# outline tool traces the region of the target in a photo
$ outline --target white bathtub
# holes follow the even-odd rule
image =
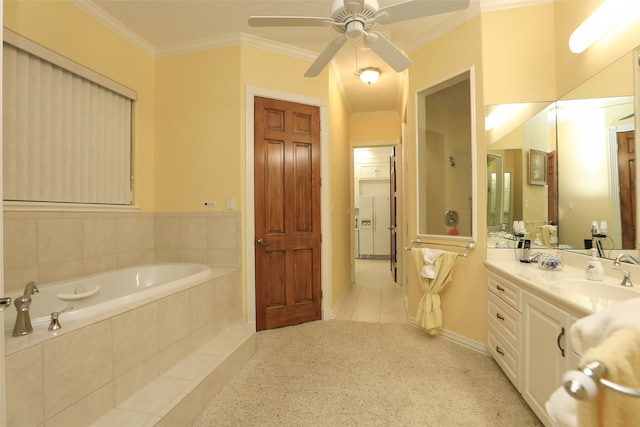
[[[214,271],[204,264],[184,264],[161,264],[138,266],[91,275],[69,280],[42,285],[38,284],[39,292],[33,295],[30,311],[30,317],[34,331],[48,328],[52,312],[58,312],[67,307],[74,307],[59,316],[61,324],[92,319],[98,320],[106,315],[113,315],[135,307],[145,302],[163,297],[211,279]],[[14,323],[10,314],[5,316],[5,330],[13,329]],[[14,299],[22,295],[22,291],[7,295]],[[6,314],[11,312],[16,310],[7,310]]]

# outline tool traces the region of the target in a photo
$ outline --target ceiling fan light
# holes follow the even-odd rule
[[[380,76],[381,72],[381,70],[377,68],[370,67],[370,68],[361,69],[358,75],[363,82],[368,84],[370,85],[377,81]]]

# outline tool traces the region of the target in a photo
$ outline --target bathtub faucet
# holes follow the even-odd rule
[[[23,296],[16,298],[14,303],[17,309],[17,318],[13,332],[13,336],[19,336],[26,335],[32,332],[33,330],[30,319],[29,311],[32,299],[32,294],[40,292],[34,281],[30,281],[26,284]]]

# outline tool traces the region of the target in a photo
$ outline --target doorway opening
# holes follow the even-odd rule
[[[396,217],[395,158],[395,146],[365,146],[353,148],[354,189],[354,212],[353,219],[354,223],[353,256],[354,260],[387,260],[390,274],[393,280],[397,280]]]

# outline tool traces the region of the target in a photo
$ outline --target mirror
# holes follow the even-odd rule
[[[472,141],[473,134],[472,123],[471,72],[468,71],[417,93],[418,128],[417,143],[418,197],[418,235],[423,236],[455,236],[467,238],[474,238],[473,213],[473,163],[474,153]]]
[[[487,136],[487,185],[489,246],[508,247],[508,241],[514,241],[513,235],[514,221],[520,221],[534,244],[553,247],[557,245],[557,220],[554,203],[548,201],[555,200],[556,188],[555,164],[556,152],[555,109],[552,102],[510,104],[488,109],[486,126]],[[495,198],[493,194],[494,179],[497,187]],[[493,173],[498,173],[495,179]]]
[[[602,245],[602,256],[614,257],[613,250],[634,249],[636,244],[635,218],[634,168],[627,167],[634,162],[634,80],[633,53],[630,52],[556,102],[546,104],[548,127],[531,134],[536,117],[534,104],[519,104],[520,113],[510,120],[503,130],[491,129],[487,131],[487,165],[499,154],[505,159],[508,152],[522,148],[508,145],[507,141],[515,139],[514,135],[520,135],[522,140],[546,139],[549,144],[547,151],[547,192],[532,193],[536,186],[530,184],[529,162],[532,147],[523,144],[521,153],[514,152],[520,159],[524,176],[518,185],[514,177],[518,172],[514,169],[511,179],[514,190],[512,198],[515,204],[518,192],[522,193],[522,201],[513,205],[511,222],[502,221],[501,228],[496,229],[495,221],[488,219],[489,246],[509,246],[503,242],[511,237],[513,220],[523,220],[533,242],[546,246],[570,250],[583,251],[588,247]],[[531,207],[547,204],[547,216],[542,224],[536,223],[538,218],[528,214]],[[549,134],[552,130],[557,136],[557,156],[550,158],[551,140]],[[557,195],[553,194],[553,174],[557,169]],[[547,231],[556,233],[556,241],[546,241]],[[488,175],[487,184],[489,192],[492,184]],[[498,108],[487,108],[488,114]],[[629,149],[617,150],[618,145]],[[592,234],[593,221],[597,226]],[[511,170],[505,166],[503,173]],[[522,206],[522,216],[518,210]],[[554,222],[554,212],[558,218]]]

